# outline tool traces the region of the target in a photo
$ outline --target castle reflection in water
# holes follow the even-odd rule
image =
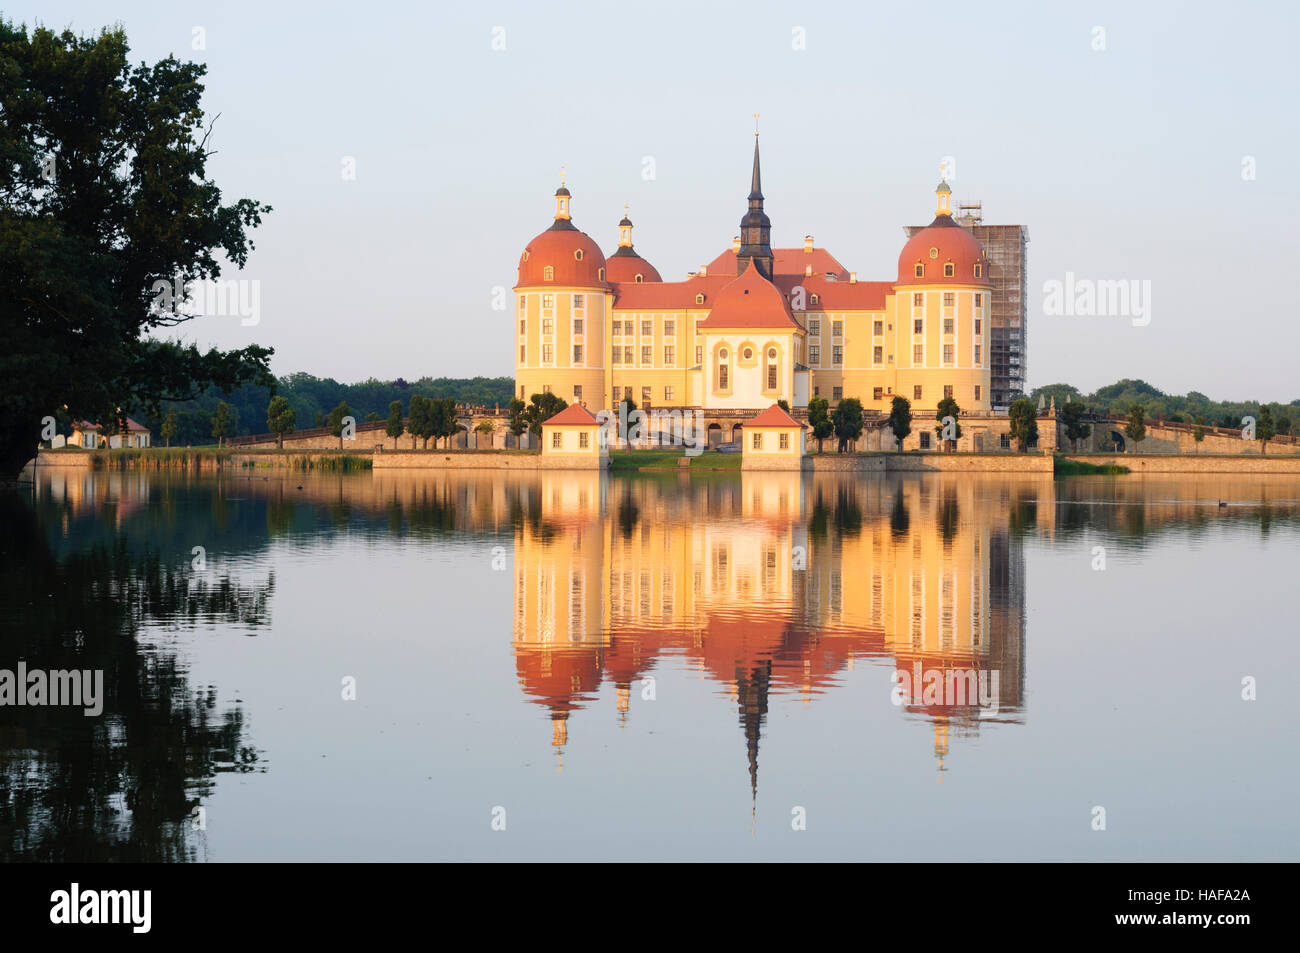
[[[759,743],[770,702],[776,695],[794,695],[811,704],[860,662],[894,667],[896,701],[904,712],[931,721],[939,771],[952,740],[977,733],[990,721],[1017,722],[1022,716],[1025,644],[1023,547],[1017,527],[1037,520],[1039,496],[1047,495],[1044,517],[1052,518],[1052,479],[986,481],[958,476],[866,481],[850,476],[748,472],[722,481],[681,478],[613,479],[596,474],[541,475],[540,519],[516,524],[514,551],[514,650],[520,684],[530,699],[550,713],[553,746],[562,753],[584,709],[596,707],[600,686],[612,682],[619,719],[654,696],[654,669],[670,656],[701,672],[734,702],[747,749],[751,786],[757,794]],[[891,690],[888,679],[879,679],[882,697]]]

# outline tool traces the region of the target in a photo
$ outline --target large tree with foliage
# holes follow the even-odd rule
[[[218,403],[217,410],[213,413],[211,434],[218,439],[218,447],[224,446],[224,439],[233,434],[236,428],[236,418],[231,406],[223,401]]]
[[[1019,398],[1009,406],[1009,433],[1012,439],[1017,442],[1020,452],[1025,452],[1029,444],[1038,440],[1037,415],[1037,409],[1033,400],[1026,398]]]
[[[817,440],[819,454],[822,450],[822,444],[824,440],[832,435],[834,431],[829,415],[829,402],[825,397],[815,396],[808,403],[808,421],[812,431],[812,437]]]
[[[902,449],[903,442],[911,432],[912,417],[911,404],[905,397],[895,395],[892,400],[891,410],[888,420],[888,424],[897,441],[898,449]]]
[[[178,428],[177,414],[175,408],[171,408],[161,423],[160,435],[164,438],[165,446],[169,448],[171,440],[177,436]]]
[[[267,416],[268,431],[276,435],[277,439],[277,447],[282,448],[284,434],[294,432],[296,425],[296,412],[283,395],[272,397],[268,405]]]
[[[389,414],[387,419],[385,431],[386,435],[394,440],[394,449],[397,449],[397,439],[404,433],[404,423],[402,409],[402,402],[394,399],[389,406]]]
[[[1268,406],[1260,404],[1256,427],[1256,437],[1261,443],[1261,454],[1266,454],[1267,442],[1277,435],[1271,410]]]
[[[849,397],[839,401],[831,417],[834,433],[838,441],[838,452],[844,453],[849,443],[855,441],[861,437],[864,425],[863,408],[858,398]]]
[[[1133,443],[1133,452],[1136,452],[1137,446],[1146,436],[1145,409],[1142,404],[1134,403],[1128,408],[1127,421],[1124,428],[1124,433]]]
[[[339,449],[343,449],[343,435],[345,427],[345,418],[352,416],[351,410],[346,401],[342,401],[330,411],[326,420],[326,424],[331,434],[339,439]]]
[[[531,395],[530,402],[522,414],[527,423],[530,433],[539,440],[542,433],[542,423],[563,410],[568,406],[567,402],[552,392]],[[635,409],[633,404],[628,410]],[[631,404],[630,397],[626,402]]]
[[[107,424],[143,407],[157,416],[161,400],[189,399],[212,383],[227,391],[249,380],[270,383],[268,348],[253,346],[225,352],[158,338],[157,334],[194,317],[175,296],[159,305],[160,288],[219,277],[224,262],[242,268],[252,246],[247,234],[270,208],[247,198],[227,204],[206,171],[208,123],[201,105],[205,66],[169,58],[131,67],[125,31],[118,27],[87,37],[0,21],[0,274],[0,377],[6,396],[0,407],[0,476],[11,479],[34,453],[43,417],[62,409]]]
[[[1083,421],[1082,418],[1086,411],[1086,405],[1080,401],[1069,401],[1059,406],[1059,419],[1065,424],[1065,436],[1070,440],[1072,449],[1077,451],[1077,442],[1081,439],[1087,439],[1091,434],[1091,425]]]
[[[412,449],[415,449],[417,439],[421,440],[423,449],[428,449],[428,440],[434,433],[434,421],[432,401],[419,394],[415,394],[411,397],[408,415],[407,430],[412,437]]]
[[[957,441],[962,435],[959,419],[961,412],[955,398],[949,396],[943,398],[938,405],[935,418],[938,422],[935,428],[936,433],[945,451],[955,450]],[[953,423],[953,431],[950,439],[944,439],[945,423],[945,418],[951,418]]]

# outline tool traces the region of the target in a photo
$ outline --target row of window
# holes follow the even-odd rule
[[[751,445],[753,450],[761,450],[763,446],[764,433],[757,431],[751,432]],[[777,435],[779,438],[779,450],[788,450],[790,445],[789,440],[789,434],[785,433],[781,433]]]
[[[948,262],[943,265],[943,277],[955,277],[955,266],[953,262]],[[914,276],[920,278],[925,276],[925,265],[918,262],[914,267]],[[976,278],[982,278],[982,264],[977,263],[973,265],[973,276]]]
[[[612,336],[636,336],[636,322],[630,319],[625,321],[616,320],[612,322]],[[640,322],[641,328],[641,335],[645,337],[653,336],[654,331],[652,319],[644,319]],[[664,321],[663,333],[666,338],[675,335],[675,320],[668,319]]]
[[[913,385],[913,402],[920,402],[923,398],[923,389],[921,385]],[[837,402],[843,398],[843,386],[833,386],[832,391],[832,399]],[[872,399],[880,402],[884,396],[884,387],[878,386],[873,388]],[[954,385],[943,385],[943,398],[952,398],[954,394]],[[982,385],[974,385],[974,400],[978,403],[982,398]],[[820,396],[820,386],[814,386],[814,396]]]
[[[552,433],[552,448],[557,449],[562,449],[562,432],[555,429]],[[582,449],[589,449],[589,433],[580,431],[578,435],[579,439],[579,447]]]
[[[633,359],[634,348],[630,346],[622,346],[614,345],[611,351],[613,364],[631,364],[635,363]],[[663,349],[663,365],[667,367],[676,366],[675,347],[666,345]],[[647,345],[641,347],[640,361],[641,365],[650,365],[653,361],[653,346]],[[697,352],[701,349],[697,348]]]

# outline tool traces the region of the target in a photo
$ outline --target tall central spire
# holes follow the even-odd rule
[[[737,274],[743,274],[749,262],[753,263],[756,270],[770,282],[773,274],[773,255],[770,245],[770,221],[764,210],[764,197],[761,191],[761,179],[758,135],[756,131],[751,186],[751,191],[748,197],[748,210],[740,222],[741,245],[737,252]]]

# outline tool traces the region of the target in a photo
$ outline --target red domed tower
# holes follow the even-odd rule
[[[596,407],[604,406],[605,323],[613,289],[607,279],[605,258],[595,240],[575,227],[571,218],[571,194],[563,182],[555,194],[556,208],[552,225],[527,244],[519,261],[516,294],[516,396],[526,401],[536,393],[553,392],[567,402]]]
[[[635,252],[632,242],[632,230],[633,224],[626,214],[625,205],[625,216],[619,223],[619,236],[618,249],[608,258],[606,278],[612,282],[629,282],[638,283],[663,281],[656,268]]]

